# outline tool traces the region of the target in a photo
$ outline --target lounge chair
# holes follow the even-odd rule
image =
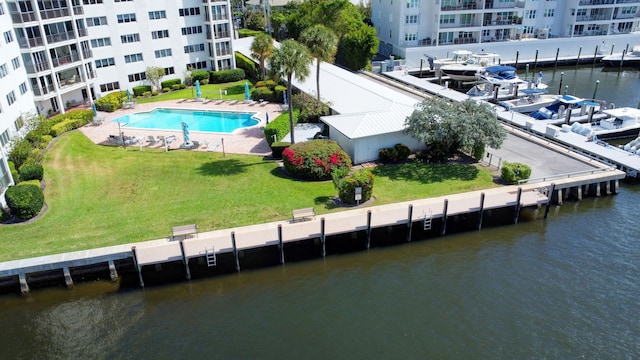
[[[187,100],[184,98],[181,99],[177,101],[177,103],[181,103]]]
[[[148,136],[147,138],[147,142],[151,145],[155,145],[157,143],[161,141],[157,136]]]
[[[232,100],[234,101],[230,101],[229,104],[230,105],[234,105],[239,102],[237,101],[239,100]]]
[[[207,149],[207,151],[211,152],[215,151],[215,150],[220,144],[220,142],[218,142],[208,143],[205,139],[204,143],[204,147],[208,148]]]

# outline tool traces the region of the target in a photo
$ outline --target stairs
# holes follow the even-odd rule
[[[207,266],[210,267],[216,266],[216,257],[214,247],[212,246],[211,248],[205,247],[205,255],[207,263]]]
[[[431,230],[432,226],[432,213],[430,209],[428,216],[426,212],[424,213],[423,224],[423,228],[426,232],[426,230]]]

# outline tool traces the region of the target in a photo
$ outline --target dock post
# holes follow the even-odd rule
[[[139,283],[142,288],[144,288],[144,284],[143,277],[141,272],[141,268],[138,262],[137,257],[136,247],[134,246],[133,245],[131,249],[133,255],[134,265],[137,271],[139,279]]]
[[[443,210],[442,225],[441,232],[441,236],[445,235],[446,231],[447,216],[448,208],[448,199],[445,199],[444,201]]]
[[[30,291],[29,287],[27,282],[25,273],[20,272],[18,276],[19,276],[19,280],[21,291],[22,294],[25,295],[29,293]]]
[[[323,216],[320,220],[321,228],[321,233],[320,237],[321,245],[321,256],[324,257],[326,256],[326,249],[325,245],[326,241],[325,228],[325,219]]]
[[[191,279],[191,276],[189,267],[188,263],[188,259],[186,256],[183,243],[183,239],[180,239],[179,242],[180,249],[183,261],[183,262],[185,266],[186,279],[189,280]]]
[[[546,219],[548,215],[550,208],[555,188],[555,183],[551,183],[551,187],[548,194],[548,200],[546,206],[544,217],[544,219]]]
[[[612,55],[614,50],[615,44],[614,42],[611,47],[610,55]]]
[[[582,46],[580,46],[579,48],[578,57],[577,55],[576,65],[578,65],[580,61],[581,52],[582,50]]]
[[[110,271],[110,276],[112,281],[116,281],[118,277],[117,269],[116,268],[113,260],[109,260],[108,262],[108,266]]]
[[[520,208],[521,208],[521,204],[522,188],[520,187],[518,187],[517,194],[515,210],[514,217],[513,222],[514,220],[514,224],[517,224],[519,216]]]
[[[617,195],[619,191],[619,179],[614,179],[616,180],[612,180],[613,184],[613,194],[615,194]]]
[[[73,286],[73,281],[71,276],[70,271],[68,267],[63,267],[63,271],[65,282],[68,288],[72,288]]]
[[[539,49],[536,49],[534,64],[533,70],[534,74],[537,68],[537,64],[538,60]]]
[[[516,51],[515,63],[514,67],[517,68],[518,64],[519,54],[519,50]]]
[[[408,211],[407,230],[407,242],[409,242],[411,241],[412,233],[412,221],[413,205],[411,204],[409,204]]]
[[[367,213],[367,222],[366,241],[366,249],[369,249],[370,247],[371,233],[371,224],[372,214],[371,210],[368,210]]]
[[[555,60],[554,68],[555,67],[559,66],[558,65],[558,61],[559,53],[560,50],[558,46],[556,53]]]
[[[283,241],[282,230],[282,226],[283,225],[279,224],[277,229],[278,231],[279,250],[280,254],[280,263],[283,264],[284,264],[285,261],[284,256],[284,250]]]
[[[594,54],[593,59],[593,64],[591,65],[595,65],[596,63],[597,56],[599,48],[598,45],[596,45]]]
[[[235,260],[235,267],[237,272],[241,271],[240,270],[240,268],[238,252],[236,244],[235,233],[233,230],[231,233],[231,238],[232,242],[233,252]]]
[[[606,195],[611,195],[611,183],[610,181],[606,181],[605,183],[605,187]]]
[[[559,94],[561,93],[562,89],[564,73],[565,72],[561,72],[560,77],[558,93]]]
[[[598,197],[601,195],[601,183],[599,182],[598,181],[595,185],[595,196]]]
[[[484,206],[485,198],[485,194],[483,191],[480,195],[480,207],[478,219],[477,230],[481,230],[483,218]]]
[[[582,185],[578,185],[576,188],[576,199],[579,201],[581,201],[583,197]]]

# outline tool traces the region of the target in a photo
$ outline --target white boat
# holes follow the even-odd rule
[[[424,54],[430,65],[431,70],[439,70],[442,66],[450,64],[461,63],[469,59],[473,52],[466,50],[456,50],[452,52],[452,57],[439,59],[435,57]]]
[[[555,101],[549,105],[542,107],[536,111],[532,112],[530,116],[538,120],[561,119],[566,116],[569,111],[571,115],[585,115],[587,107],[591,106],[595,108],[602,108],[602,104],[570,95],[564,95],[557,97]]]
[[[640,67],[640,46],[635,46],[637,47],[633,47],[631,52],[612,55],[606,56],[601,59],[601,61],[606,67],[610,67],[631,66]]]
[[[472,54],[470,58],[461,63],[458,63],[443,65],[440,69],[444,75],[449,76],[452,80],[465,81],[474,81],[478,72],[489,66],[497,65],[499,64],[500,56],[495,53],[480,53],[476,54]]]
[[[520,96],[514,99],[501,101],[498,104],[511,111],[522,113],[530,113],[538,110],[541,108],[546,107],[556,102],[561,95],[551,94],[545,94],[545,90],[541,89],[533,88],[531,89],[525,89],[519,92]]]
[[[574,123],[571,127],[571,131],[590,137],[591,140],[599,140],[634,137],[639,135],[640,129],[640,109],[626,107],[620,108],[602,110],[602,113],[607,115],[607,118],[587,124]]]

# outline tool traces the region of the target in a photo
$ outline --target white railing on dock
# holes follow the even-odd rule
[[[534,178],[519,180],[517,184],[544,182],[559,179],[569,178],[577,176],[588,175],[602,172],[607,171],[611,171],[615,169],[615,167],[610,168],[601,168],[588,170],[584,170],[575,172],[561,174],[553,175],[542,177]]]

